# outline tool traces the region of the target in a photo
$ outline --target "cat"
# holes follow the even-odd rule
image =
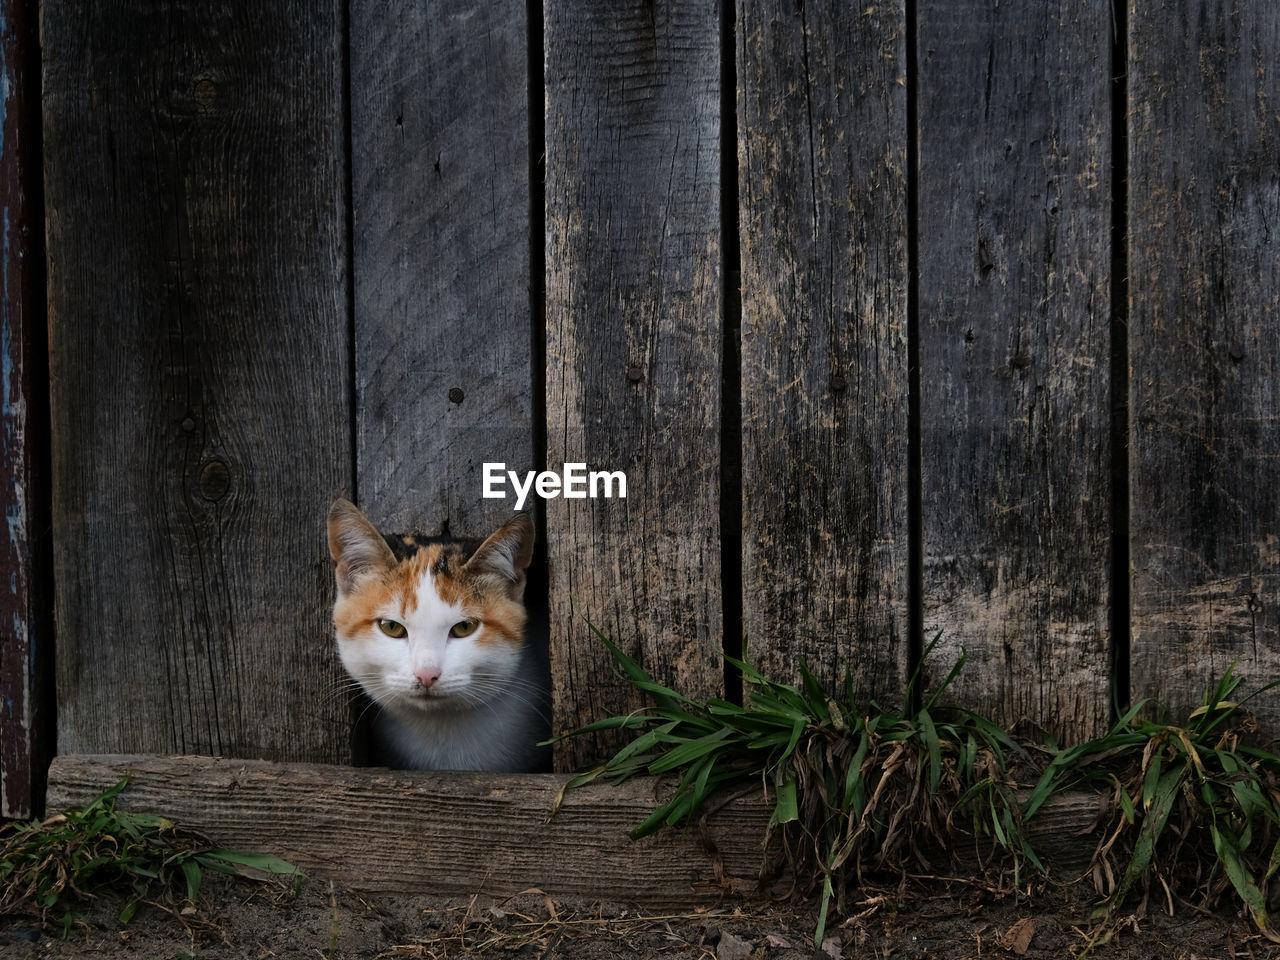
[[[540,680],[536,657],[524,636],[527,618],[523,595],[534,543],[534,527],[527,514],[517,513],[468,555],[461,544],[384,538],[356,506],[341,498],[329,510],[327,528],[337,590],[333,613],[338,653],[346,671],[380,708],[373,724],[375,760],[402,769],[530,771],[544,767],[545,750],[537,745],[545,734],[545,680]]]

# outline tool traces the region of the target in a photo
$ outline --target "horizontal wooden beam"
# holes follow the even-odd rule
[[[194,757],[75,755],[56,758],[50,770],[48,804],[52,812],[85,803],[126,775],[131,782],[118,801],[122,808],[158,813],[206,833],[220,845],[283,856],[314,877],[334,880],[358,892],[505,896],[535,887],[561,900],[619,900],[654,908],[686,907],[752,894],[762,862],[762,843],[772,806],[757,794],[730,801],[709,818],[707,830],[674,829],[634,842],[626,834],[653,809],[665,788],[661,782],[643,778],[620,785],[593,785],[570,792],[554,818],[549,817],[566,775],[416,772]],[[1061,871],[1082,869],[1094,844],[1080,839],[1098,816],[1095,796],[1058,797],[1037,816],[1037,849]]]
[[[83,803],[127,775],[131,783],[118,801],[123,808],[158,813],[209,834],[219,845],[280,855],[314,876],[335,880],[357,891],[464,895],[481,891],[498,897],[535,887],[562,899],[622,899],[651,906],[675,906],[718,901],[728,889],[753,887],[762,861],[760,846],[771,809],[759,799],[735,801],[716,814],[708,835],[718,848],[730,887],[717,883],[714,863],[695,830],[672,830],[635,843],[626,834],[654,808],[660,787],[652,780],[570,792],[556,817],[549,819],[566,776],[388,770],[191,757],[81,755],[57,757],[51,769],[48,802],[51,812]]]

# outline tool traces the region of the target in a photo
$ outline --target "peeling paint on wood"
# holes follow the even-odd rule
[[[48,698],[47,661],[52,637],[45,606],[48,600],[47,577],[41,577],[47,541],[47,480],[43,474],[42,451],[46,449],[43,388],[44,351],[43,284],[39,239],[38,48],[34,5],[20,0],[6,0],[0,4],[0,501],[6,533],[0,560],[0,817],[27,817],[42,810],[44,770],[51,744],[46,742]]]

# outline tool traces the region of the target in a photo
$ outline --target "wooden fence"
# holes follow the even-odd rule
[[[556,727],[633,705],[572,603],[662,679],[698,696],[734,691],[717,651],[746,634],[750,657],[772,676],[792,678],[802,657],[829,683],[850,668],[860,695],[895,699],[928,640],[941,631],[934,674],[969,653],[953,695],[1008,722],[1028,720],[1071,742],[1099,732],[1130,691],[1186,709],[1233,660],[1252,685],[1280,674],[1280,378],[1280,11],[1265,3],[1166,2],[934,0],[739,0],[735,6],[668,0],[226,4],[44,0],[42,43],[57,644],[57,747],[60,752],[207,753],[335,763],[351,758],[350,720],[329,638],[331,582],[321,520],[332,496],[351,493],[385,529],[482,535],[512,508],[481,497],[483,462],[520,470],[575,461],[628,475],[627,499],[541,501]],[[582,741],[557,756],[568,767],[608,746]],[[1280,720],[1273,696],[1256,703],[1265,724]]]

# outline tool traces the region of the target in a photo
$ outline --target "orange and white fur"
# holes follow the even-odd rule
[[[342,498],[334,503],[328,515],[328,537],[338,592],[333,612],[339,656],[346,670],[380,708],[373,732],[383,760],[398,768],[518,771],[536,769],[541,758],[537,742],[543,729],[538,680],[524,636],[527,615],[522,599],[535,536],[529,516],[517,513],[467,557],[459,544],[421,543],[410,537],[396,544],[399,557],[357,507]]]

